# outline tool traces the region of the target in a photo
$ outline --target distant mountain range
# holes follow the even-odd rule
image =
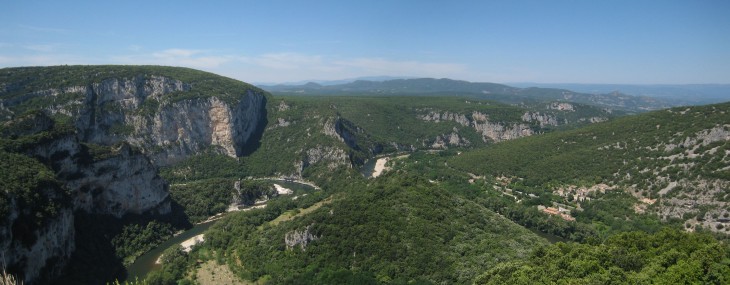
[[[318,94],[361,95],[396,95],[400,94],[445,95],[444,93],[459,93],[454,95],[464,95],[515,104],[526,100],[548,101],[559,100],[590,104],[613,109],[631,111],[644,111],[684,105],[699,105],[730,101],[730,84],[642,85],[616,84],[586,84],[518,83],[506,84],[472,82],[448,79],[418,78],[410,78],[386,76],[379,76],[329,81],[310,81],[273,85],[258,85],[263,89],[276,93],[288,93],[306,95]]]
[[[253,84],[260,86],[271,86],[284,85],[289,86],[304,85],[308,83],[314,83],[327,86],[328,85],[332,85],[345,84],[360,80],[371,81],[384,81],[398,79],[412,79],[417,77],[399,76],[367,76],[363,77],[359,77],[346,79],[334,80],[306,80],[290,82],[282,82],[274,83],[270,82],[266,83],[262,82]]]
[[[567,83],[563,84],[541,83],[511,83],[510,85],[524,88],[529,87],[560,88],[572,90],[577,92],[594,93],[600,93],[619,92],[636,96],[644,96],[668,99],[672,101],[684,102],[683,105],[688,104],[703,104],[716,103],[730,101],[730,84],[664,84],[642,85],[618,84],[575,84]]]
[[[261,86],[261,88],[271,92],[292,95],[340,95],[344,96],[361,95],[404,95],[443,96],[465,96],[491,100],[512,104],[521,104],[535,102],[547,102],[560,101],[587,104],[613,110],[618,110],[632,112],[640,112],[661,109],[669,107],[683,105],[684,101],[674,100],[670,98],[660,98],[645,96],[633,96],[617,92],[598,94],[577,92],[566,89],[533,87],[527,88],[519,88],[501,84],[472,82],[448,79],[420,78],[416,79],[396,79],[380,81],[366,80],[358,80],[343,84],[325,85],[312,82],[299,85],[285,85]]]

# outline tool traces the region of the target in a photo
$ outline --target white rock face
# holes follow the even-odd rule
[[[295,246],[299,245],[302,250],[306,250],[307,245],[312,241],[319,239],[320,238],[314,235],[309,231],[312,225],[308,225],[303,231],[296,230],[286,233],[285,238],[285,243],[288,249],[292,250]]]
[[[419,119],[438,123],[442,121],[453,121],[458,123],[463,126],[472,127],[478,132],[482,134],[482,138],[486,142],[490,141],[497,142],[533,135],[534,131],[527,124],[518,124],[514,123],[509,125],[501,123],[490,122],[487,114],[475,111],[468,118],[466,115],[447,112],[440,113],[440,112],[431,111],[427,114],[418,116]]]
[[[558,123],[557,119],[553,116],[547,114],[543,114],[539,112],[525,112],[522,117],[522,120],[526,122],[537,122],[539,123],[541,127],[548,126],[558,126]]]
[[[302,161],[304,167],[321,162],[327,162],[328,168],[333,170],[340,166],[351,166],[349,162],[349,157],[345,151],[341,149],[336,147],[324,146],[318,146],[314,148],[308,149],[304,153],[304,158]]]
[[[69,135],[37,146],[31,151],[31,155],[52,161],[52,166],[58,177],[71,191],[74,210],[80,209],[90,213],[110,214],[119,217],[127,213],[141,214],[145,212],[152,211],[163,214],[170,211],[168,187],[166,182],[157,174],[157,169],[143,154],[133,151],[129,145],[123,144],[116,148],[108,158],[95,161],[91,161],[82,150],[76,137]]]
[[[144,155],[132,152],[129,146],[123,145],[116,156],[95,162],[88,168],[80,169],[81,178],[68,181],[69,189],[78,189],[75,193],[75,207],[90,213],[110,214],[117,217],[121,217],[128,213],[140,214],[151,211],[161,214],[170,212],[170,203],[167,183],[157,175],[157,170]]]
[[[440,148],[444,149],[450,146],[455,146],[457,147],[462,146],[466,146],[470,145],[470,141],[462,137],[455,131],[449,134],[437,136],[436,138],[430,146],[432,148],[436,149]]]
[[[266,99],[263,94],[248,90],[233,105],[215,97],[199,98],[176,101],[167,99],[162,96],[170,93],[190,91],[192,86],[175,79],[159,76],[138,76],[133,78],[113,78],[86,86],[77,86],[33,92],[8,102],[2,101],[4,105],[11,106],[30,98],[57,96],[70,93],[83,94],[83,99],[47,108],[48,112],[65,114],[75,118],[75,124],[81,140],[98,144],[109,145],[124,141],[140,149],[151,158],[156,165],[167,165],[213,146],[223,154],[234,157],[241,155],[248,140],[264,120],[265,104]]]
[[[554,102],[549,105],[550,110],[551,109],[563,111],[575,111],[573,104],[567,103]]]
[[[150,154],[157,165],[167,165],[212,146],[218,146],[222,154],[234,157],[240,156],[246,143],[263,119],[265,98],[262,94],[255,94],[251,92],[244,97],[237,105],[231,106],[215,97],[200,99],[181,101],[162,108],[151,121],[141,118],[136,122],[132,123],[138,136],[131,136],[130,140],[144,149],[151,149],[162,145],[163,150],[157,153]],[[141,134],[150,134],[150,137],[145,137]]]

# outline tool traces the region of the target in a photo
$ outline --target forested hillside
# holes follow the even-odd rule
[[[501,85],[425,80],[390,82],[392,88],[407,86],[409,91],[391,97],[365,92],[375,84],[358,82],[368,97],[348,91],[331,96],[273,95],[238,81],[188,69],[142,66],[78,66],[68,67],[0,69],[0,176],[0,242],[7,272],[31,283],[94,284],[124,280],[147,252],[158,252],[137,284],[233,283],[326,284],[613,283],[727,283],[730,261],[727,239],[730,227],[730,103],[669,109],[633,115],[638,105],[618,111],[606,106],[625,99],[621,95],[592,98],[555,89],[511,89]],[[429,84],[456,92],[465,86],[496,92],[479,96],[421,92]],[[191,232],[199,228],[192,240],[172,241]],[[515,98],[507,104],[485,99]],[[156,247],[167,239],[173,246]]]
[[[603,243],[598,245],[560,243],[535,250],[529,258],[520,261],[503,263],[478,277],[475,284],[548,284],[553,283],[584,284],[727,284],[730,280],[730,253],[727,246],[719,243],[709,235],[701,234],[692,235],[672,230],[665,230],[651,235],[641,232],[626,232],[611,237]]]
[[[495,142],[557,130],[566,129],[611,119],[616,116],[599,108],[573,103],[548,103],[522,107],[466,98],[424,97],[289,97],[276,97],[269,102],[267,107],[268,123],[256,151],[239,159],[241,163],[212,153],[205,154],[214,158],[195,157],[171,167],[162,169],[166,178],[176,181],[196,179],[214,176],[237,176],[242,172],[255,176],[301,176],[310,166],[323,165],[329,168],[359,166],[367,160],[379,155],[430,149],[467,148],[478,148]]]
[[[645,212],[659,215],[662,220],[681,220],[687,229],[703,228],[720,232],[727,232],[729,210],[728,206],[730,171],[730,143],[730,103],[695,107],[683,107],[617,119],[609,122],[569,131],[552,133],[492,146],[451,159],[449,165],[476,174],[484,174],[509,180],[516,186],[536,195],[554,195],[550,200],[575,206],[581,205],[586,198],[600,198],[605,191],[607,196],[629,194],[637,199],[633,202],[637,214]]]

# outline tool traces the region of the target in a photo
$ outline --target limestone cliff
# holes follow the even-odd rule
[[[70,190],[74,210],[84,210],[90,213],[108,214],[120,217],[127,213],[139,214],[150,211],[161,213],[169,212],[169,205],[167,189],[167,184],[157,173],[157,168],[141,153],[125,143],[107,147],[81,143],[73,133],[58,135],[53,138],[33,144],[25,148],[22,152],[49,165],[66,188]],[[26,120],[39,121],[38,117],[46,117],[42,114],[38,114]],[[94,151],[104,153],[94,155]],[[44,131],[53,131],[46,128]],[[91,151],[90,147],[97,148]]]
[[[171,211],[167,183],[158,174],[157,166],[170,164],[203,151],[212,151],[234,157],[244,155],[251,140],[263,131],[266,120],[266,95],[260,90],[244,83],[193,70],[158,67],[89,67],[7,68],[0,80],[0,138],[10,141],[18,139],[9,150],[34,158],[52,170],[69,195],[70,202],[41,227],[24,231],[23,239],[8,227],[0,227],[0,261],[30,283],[57,275],[66,263],[74,248],[74,212],[83,211],[94,214],[105,214],[121,217],[127,214],[157,213],[162,214]],[[18,206],[10,203],[11,213],[19,212]],[[3,220],[13,226],[12,215]]]
[[[482,135],[482,139],[486,142],[490,141],[497,142],[533,135],[534,132],[529,125],[521,123],[507,123],[490,121],[488,115],[477,111],[472,112],[472,114],[467,115],[449,112],[445,112],[429,111],[428,113],[417,116],[422,120],[431,122],[452,121],[456,122],[463,126],[470,127],[474,129]]]
[[[96,146],[97,150],[93,151],[86,144],[80,143],[74,132],[66,133],[54,129],[53,122],[42,113],[9,122],[4,135],[12,137],[21,134],[46,137],[41,140],[16,146],[13,150],[32,158],[50,168],[61,185],[53,190],[51,186],[33,190],[40,197],[32,198],[9,194],[9,215],[0,218],[0,259],[10,271],[22,276],[26,283],[44,281],[58,275],[63,269],[75,248],[74,213],[79,210],[98,214],[107,214],[120,217],[128,213],[142,214],[146,212],[165,213],[170,212],[170,203],[167,190],[167,183],[157,175],[157,169],[143,154],[136,152],[125,142],[113,148]],[[53,207],[49,213],[42,213],[28,207],[29,199],[34,202],[30,205],[34,207]],[[13,127],[17,125],[23,126],[29,123],[36,124],[31,130]],[[9,193],[18,192],[19,189],[12,189]],[[39,200],[47,206],[37,205]],[[42,217],[32,221],[38,214]],[[105,153],[97,153],[99,148]],[[14,132],[7,129],[21,131]]]
[[[220,153],[233,157],[241,156],[249,140],[262,124],[265,117],[265,98],[263,93],[255,93],[249,90],[238,103],[231,105],[215,97],[182,101],[162,106],[154,117],[135,117],[131,119],[131,124],[135,129],[132,135],[128,136],[130,143],[140,147],[150,154],[153,160],[159,165],[166,165],[177,161],[188,156],[213,147]],[[154,152],[154,148],[161,148],[160,152]]]
[[[34,92],[2,102],[8,108],[20,104],[26,100],[42,97],[52,100],[59,97],[76,99],[46,106],[45,110],[52,114],[64,114],[73,118],[81,140],[102,145],[109,145],[124,141],[128,142],[150,156],[156,165],[166,165],[212,147],[219,152],[233,157],[240,156],[249,138],[257,131],[265,117],[265,97],[263,93],[252,90],[240,90],[243,94],[235,101],[229,103],[214,96],[193,98],[185,100],[174,100],[164,96],[173,93],[191,93],[192,85],[168,77],[140,75],[132,78],[112,78],[85,86],[75,86]]]
[[[538,112],[525,112],[522,117],[522,120],[526,122],[535,122],[539,123],[540,127],[551,126],[558,126],[558,121],[555,116]]]
[[[114,156],[96,161],[87,167],[80,168],[77,173],[68,180],[67,184],[70,189],[78,189],[74,194],[74,204],[76,209],[92,213],[108,214],[119,217],[129,213],[140,214],[147,212],[162,214],[170,212],[170,204],[167,183],[157,174],[157,170],[143,154],[134,151],[126,143],[112,149]]]

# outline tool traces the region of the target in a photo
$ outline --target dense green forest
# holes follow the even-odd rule
[[[727,245],[720,243],[708,234],[688,234],[673,230],[663,230],[652,235],[642,232],[626,232],[615,235],[598,245],[571,243],[559,243],[534,250],[528,259],[502,263],[486,272],[477,278],[475,284],[646,284],[728,284],[730,280],[730,252]]]
[[[13,225],[13,234],[25,244],[31,244],[35,241],[35,237],[32,233],[36,228],[40,228],[52,219],[56,218],[60,213],[70,202],[68,191],[56,180],[53,172],[37,161],[20,154],[10,153],[0,149],[0,189],[4,189],[0,194],[0,226],[6,226],[8,222],[6,218],[12,215],[19,215],[18,220]],[[13,204],[18,205],[19,213],[11,213]]]
[[[228,216],[207,232],[208,242],[186,256],[187,263],[178,264],[187,270],[197,271],[195,260],[213,259],[228,266],[239,278],[261,282],[295,284],[382,284],[479,283],[502,284],[506,282],[531,283],[538,279],[547,282],[575,282],[584,283],[634,280],[639,283],[664,282],[668,280],[722,284],[729,266],[728,245],[709,234],[687,234],[668,228],[655,216],[640,215],[632,211],[633,197],[614,193],[586,204],[574,223],[538,212],[534,207],[506,198],[479,181],[469,182],[469,175],[444,166],[443,162],[455,156],[456,152],[427,153],[423,152],[394,162],[390,172],[372,181],[350,176],[348,181],[318,182],[331,192],[306,204],[297,204],[290,200],[275,202],[274,207]],[[509,221],[505,217],[525,226],[581,242],[551,244]],[[286,245],[287,235],[309,233],[306,245]],[[174,266],[165,265],[171,269],[158,272],[173,281]],[[275,223],[282,216],[294,216],[291,220]],[[317,205],[314,211],[301,211]],[[709,268],[700,273],[697,268]],[[610,226],[607,230],[601,224]]]
[[[486,267],[493,266],[502,261],[525,257],[534,246],[547,244],[545,240],[491,211],[470,198],[482,195],[477,189],[459,190],[457,186],[436,184],[419,175],[392,175],[370,182],[352,172],[342,174],[350,180],[317,181],[326,191],[314,192],[297,200],[287,197],[271,200],[265,209],[229,214],[206,233],[206,243],[192,252],[187,259],[214,259],[228,264],[237,275],[247,279],[277,283],[326,284],[358,282],[404,284],[411,282],[434,282],[463,283],[476,277]],[[183,276],[174,274],[174,265],[164,265],[163,270],[150,277],[153,284],[163,279],[171,280]],[[283,237],[304,234],[306,242],[287,245]],[[179,265],[189,269],[196,266],[190,261]]]
[[[460,144],[446,144],[445,148],[479,148],[492,143],[492,139],[485,137],[484,132],[474,127],[477,114],[484,114],[488,122],[497,124],[507,129],[517,125],[526,125],[532,132],[539,133],[572,128],[590,123],[590,118],[599,117],[607,119],[614,116],[598,108],[573,103],[574,110],[568,111],[551,109],[551,103],[531,106],[516,106],[464,97],[362,97],[314,96],[308,97],[288,96],[271,98],[267,110],[269,124],[262,137],[261,145],[255,152],[241,158],[242,172],[256,176],[298,173],[296,162],[308,160],[307,149],[329,150],[333,147],[344,150],[345,164],[361,165],[367,160],[377,155],[407,151],[431,149],[439,136],[459,135]],[[467,120],[466,125],[452,120],[442,120],[438,122],[426,122],[423,117],[433,113],[455,116],[462,116]],[[526,112],[542,114],[555,120],[556,125],[542,125],[535,121],[524,121],[522,117]],[[236,167],[223,157],[220,162],[225,163],[222,172],[229,173]]]
[[[257,199],[275,196],[276,191],[273,188],[270,183],[260,181],[236,180],[221,178],[213,178],[209,179],[193,181],[188,183],[171,185],[170,190],[172,199],[184,207],[184,211],[190,222],[195,223],[202,221],[212,216],[226,211],[229,206],[235,200],[237,204],[249,206],[254,204]],[[240,186],[235,187],[237,181]]]
[[[214,224],[204,234],[204,242],[187,249],[176,245],[164,251],[161,268],[130,284],[194,284],[211,271],[226,273],[244,282],[274,284],[494,284],[517,283],[604,284],[608,283],[657,284],[695,283],[727,285],[730,272],[730,142],[730,103],[669,109],[627,116],[640,108],[636,104],[622,112],[598,107],[589,100],[565,101],[566,90],[513,89],[500,85],[437,81],[446,90],[422,95],[418,89],[431,80],[392,82],[393,86],[411,85],[412,90],[391,96],[369,92],[370,83],[358,82],[364,90],[313,96],[270,94],[242,82],[190,69],[143,66],[77,66],[69,67],[1,69],[0,116],[0,189],[0,232],[27,247],[36,242],[35,232],[71,209],[78,196],[66,181],[84,178],[81,170],[69,171],[69,163],[85,165],[133,154],[155,180],[162,178],[160,199],[170,206],[159,212],[127,214],[121,217],[78,209],[73,212],[75,247],[65,271],[55,280],[55,284],[125,282],[126,267],[151,249],[197,223],[212,219]],[[127,141],[86,141],[74,118],[55,108],[70,102],[80,102],[84,94],[62,91],[49,102],[48,90],[91,85],[115,78],[141,80],[160,76],[180,81],[183,89],[145,102],[132,111],[152,119],[159,104],[214,96],[231,103],[250,91],[264,92],[263,131],[241,154],[231,155],[212,145],[197,153],[154,166],[152,155],[158,150],[138,147]],[[364,177],[360,168],[379,158],[388,158],[380,177]],[[491,99],[505,99],[501,103],[465,93],[488,89],[495,92]],[[122,124],[109,127],[113,134],[129,134],[130,126]],[[73,145],[67,151],[45,152],[54,143]],[[220,139],[211,131],[202,140]],[[280,195],[281,186],[294,190]],[[99,195],[100,185],[88,195]],[[474,90],[458,91],[466,84]],[[9,267],[11,274],[22,269]]]

